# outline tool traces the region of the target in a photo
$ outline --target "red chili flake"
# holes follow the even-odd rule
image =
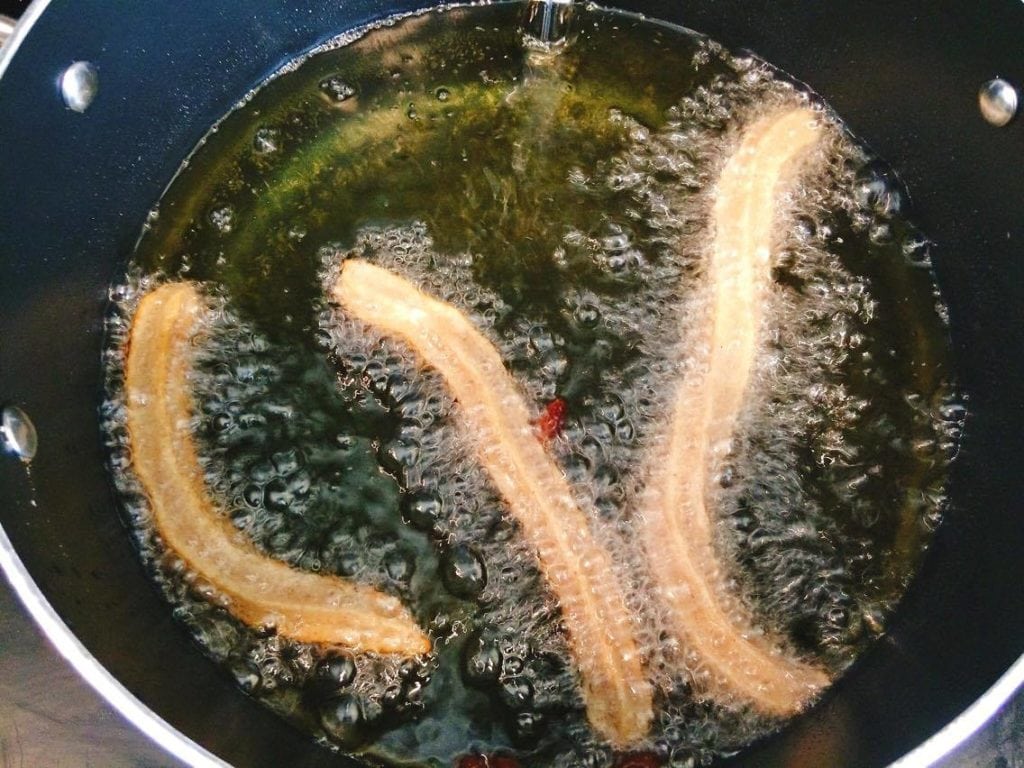
[[[657,768],[663,764],[658,755],[652,752],[626,753],[617,757],[615,764],[615,768]]]
[[[555,398],[546,406],[544,411],[539,418],[537,423],[540,434],[544,441],[549,441],[557,436],[563,429],[566,419],[567,404],[563,398]]]

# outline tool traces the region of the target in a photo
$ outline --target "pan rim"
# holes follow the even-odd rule
[[[12,589],[35,623],[52,646],[86,683],[131,724],[171,755],[194,768],[230,768],[229,764],[212,754],[163,719],[134,695],[93,656],[63,620],[45,597],[17,554],[2,525],[0,525],[0,567]]]
[[[56,651],[97,694],[133,726],[173,757],[194,768],[231,768],[230,764],[210,752],[162,718],[133,694],[105,667],[94,657],[54,609],[16,552],[2,524],[0,524],[0,568],[11,588],[36,625]],[[962,712],[920,744],[890,764],[888,768],[929,768],[950,755],[994,719],[1016,693],[1024,688],[1024,652],[1000,677]],[[18,21],[10,37],[0,51],[0,79],[4,75],[22,43],[51,4],[51,0],[33,0]],[[601,6],[614,8],[614,0],[605,0]]]
[[[935,765],[978,732],[995,717],[1024,684],[1024,654],[1022,654],[999,679],[965,710],[940,730],[917,747],[891,764],[889,768],[927,768]]]
[[[17,50],[38,19],[50,4],[50,0],[34,0],[20,17],[7,41],[0,49],[0,79],[4,75]]]

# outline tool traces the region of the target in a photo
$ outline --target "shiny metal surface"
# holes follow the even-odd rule
[[[15,768],[154,768],[188,768],[153,743],[86,684],[77,671],[57,655],[45,636],[18,602],[4,580],[0,578],[0,687],[0,766]]]
[[[987,727],[998,728],[1000,718],[1011,721],[1011,727],[1019,717],[1017,710],[1011,707],[1001,715],[1001,711],[1016,697],[1018,707],[1020,698],[1019,692],[1024,682],[1024,654],[1012,667],[981,697],[968,709],[931,738],[899,760],[893,763],[889,768],[925,768],[942,765],[952,768],[957,765],[968,765],[966,755],[971,752],[983,751],[976,746],[971,750],[971,740],[982,741],[977,738]],[[1011,740],[1010,749],[1019,756],[1024,749],[1024,743],[1019,740]],[[994,760],[988,760],[983,764],[998,766],[1000,757],[1007,766],[1011,765],[1005,756],[1000,755]]]
[[[1017,89],[1004,79],[996,78],[983,85],[979,92],[978,98],[980,111],[985,120],[997,127],[1005,126],[1014,118],[1018,110],[1019,100]]]
[[[28,463],[35,456],[38,446],[38,438],[36,430],[31,420],[23,410],[16,406],[6,406],[0,415],[0,446],[6,452],[13,455]]]
[[[0,53],[0,77],[2,77],[19,46],[21,42],[28,33],[36,21],[49,5],[51,0],[35,0],[14,24],[13,28],[8,30],[3,38]]]
[[[573,0],[527,0],[521,23],[524,34],[533,40],[545,45],[557,46],[566,40],[570,31],[573,14]]]
[[[92,103],[98,93],[99,85],[99,75],[97,69],[92,63],[85,61],[76,61],[67,68],[60,78],[60,86],[61,94],[67,107],[76,112],[84,112]]]

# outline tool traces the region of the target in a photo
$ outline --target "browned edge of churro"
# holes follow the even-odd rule
[[[198,330],[204,308],[201,296],[193,284],[182,282],[163,284],[142,298],[132,323],[128,345],[124,384],[132,465],[149,500],[156,528],[168,547],[227,599],[227,609],[240,620],[255,627],[274,626],[280,635],[304,642],[340,645],[356,650],[413,656],[429,652],[432,643],[397,599],[365,585],[354,584],[337,577],[304,572],[259,553],[218,511],[207,493],[190,428],[193,405],[189,384],[192,341]]]
[[[635,628],[608,554],[592,536],[586,515],[577,507],[563,473],[535,435],[528,407],[494,347],[458,309],[423,292],[404,278],[360,260],[345,261],[332,293],[344,310],[366,324],[402,339],[427,364],[438,371],[460,406],[466,429],[479,458],[538,557],[543,572],[560,605],[571,648],[581,679],[588,718],[596,731],[614,745],[625,746],[646,736],[653,716],[652,693],[634,635]]]
[[[706,272],[704,317],[697,317],[684,341],[694,358],[671,403],[672,415],[661,446],[651,458],[639,518],[651,571],[669,617],[669,625],[710,678],[705,694],[713,698],[744,702],[763,712],[782,715],[798,711],[830,680],[823,670],[789,656],[757,628],[751,615],[730,594],[726,569],[714,551],[714,499],[708,483],[718,455],[729,443],[744,405],[757,354],[766,295],[771,279],[771,252],[777,233],[779,206],[824,133],[822,118],[809,107],[796,107],[768,114],[746,128],[720,174],[713,207],[714,238]]]

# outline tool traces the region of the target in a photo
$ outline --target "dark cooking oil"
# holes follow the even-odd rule
[[[385,765],[475,766],[473,755],[502,755],[525,766],[612,766],[619,760],[589,729],[557,605],[500,497],[459,429],[458,408],[437,374],[420,366],[407,348],[350,320],[325,297],[342,259],[355,255],[396,271],[463,311],[494,342],[538,416],[557,404],[559,434],[549,444],[600,539],[633,572],[626,595],[645,626],[640,640],[658,693],[645,764],[694,765],[739,748],[782,724],[744,708],[700,701],[671,669],[631,528],[646,441],[670,411],[666,399],[688,350],[680,346],[680,314],[700,280],[714,180],[742,118],[765,103],[812,99],[756,58],[731,54],[695,32],[590,7],[577,9],[571,43],[555,51],[523,43],[516,5],[500,4],[425,13],[383,23],[286,68],[223,119],[190,157],[147,223],[126,281],[112,289],[106,416],[113,476],[153,576],[195,638],[239,685],[322,743]],[[795,216],[777,254],[762,346],[739,435],[716,481],[718,549],[759,624],[782,637],[790,650],[839,675],[878,635],[918,564],[939,517],[961,409],[952,398],[944,314],[929,271],[929,242],[905,218],[903,193],[890,170],[837,130],[826,171],[794,195]],[[209,324],[196,352],[194,433],[210,493],[222,511],[261,551],[301,569],[343,576],[397,594],[431,635],[435,651],[426,659],[405,661],[319,648],[248,628],[210,601],[175,556],[160,547],[131,466],[120,391],[123,344],[135,302],[148,285],[171,278],[197,281],[211,300]]]

